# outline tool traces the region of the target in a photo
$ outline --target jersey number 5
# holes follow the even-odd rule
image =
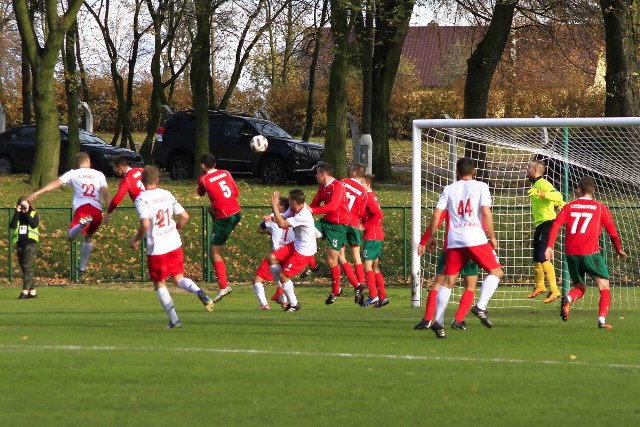
[[[467,214],[472,217],[473,211],[473,210],[471,206],[470,199],[467,199],[465,203],[463,200],[460,201],[458,206],[457,213],[459,216],[463,216]]]

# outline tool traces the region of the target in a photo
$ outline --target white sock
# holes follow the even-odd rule
[[[606,320],[604,316],[599,316],[598,319],[599,323],[604,324],[606,324]]]
[[[444,316],[450,297],[452,290],[444,286],[441,286],[438,291],[437,296],[436,308],[434,316],[435,320],[442,326],[444,326]]]
[[[175,324],[179,321],[177,314],[175,310],[173,301],[171,295],[166,287],[160,287],[157,291],[158,298],[163,308],[169,317],[171,322]]]
[[[81,233],[82,229],[87,225],[78,224],[68,230],[68,238],[70,239],[74,239],[78,237]]]
[[[257,297],[259,302],[261,306],[268,304],[265,293],[263,284],[260,282],[256,282],[253,286]]]
[[[489,301],[498,287],[500,280],[497,276],[491,275],[487,275],[482,283],[481,288],[480,296],[477,303],[477,307],[482,310],[486,310]]]
[[[298,301],[294,291],[294,286],[292,281],[288,280],[287,282],[283,283],[283,289],[288,300],[290,305],[294,306],[298,304]]]
[[[280,264],[273,264],[269,266],[270,272],[272,273],[273,279],[280,287],[282,285],[280,279],[279,275],[281,271],[281,267]]]
[[[84,242],[82,246],[81,253],[81,259],[80,264],[79,266],[80,270],[84,271],[86,270],[90,255],[93,247],[92,243]]]
[[[194,281],[189,278],[184,277],[178,281],[178,287],[192,293],[196,294],[201,290]]]

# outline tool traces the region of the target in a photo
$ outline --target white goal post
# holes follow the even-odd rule
[[[640,121],[640,117],[615,118],[443,119],[413,121],[412,144],[412,196],[411,263],[412,285],[411,306],[420,307],[423,289],[430,287],[438,254],[417,256],[417,248],[438,197],[444,187],[455,180],[455,165],[458,158],[466,155],[475,160],[478,178],[489,183],[492,192],[494,221],[499,245],[498,254],[506,274],[491,303],[496,307],[531,307],[542,302],[525,298],[533,287],[533,265],[531,243],[534,229],[527,189],[531,187],[526,177],[526,165],[533,159],[543,160],[547,165],[546,177],[564,196],[565,201],[576,199],[574,188],[583,175],[592,175],[596,181],[596,198],[609,206],[629,260],[623,261],[616,259],[607,234],[603,231],[600,244],[611,274],[612,308],[637,308],[640,297],[640,270],[637,258],[640,254]],[[562,254],[564,237],[561,233],[556,244],[555,269],[564,289],[568,288],[568,275]],[[588,292],[580,307],[592,307],[598,300],[597,292]],[[461,294],[457,286],[452,295],[454,299]],[[438,240],[441,247],[443,231],[439,229]]]

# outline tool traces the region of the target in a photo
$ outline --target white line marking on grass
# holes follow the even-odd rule
[[[640,365],[634,364],[600,363],[571,360],[536,360],[508,358],[483,358],[469,357],[386,354],[352,353],[334,352],[336,353],[322,352],[287,351],[250,349],[199,348],[132,347],[100,346],[56,345],[33,346],[29,345],[0,345],[0,351],[127,351],[141,352],[156,351],[169,351],[190,353],[253,354],[289,356],[342,358],[360,358],[397,360],[442,361],[485,363],[527,364],[534,363],[549,365],[574,365],[616,369],[640,369]]]

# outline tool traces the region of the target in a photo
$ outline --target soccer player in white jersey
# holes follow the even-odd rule
[[[136,250],[142,238],[146,236],[147,257],[148,270],[161,304],[170,319],[167,328],[182,328],[182,324],[177,315],[172,298],[166,286],[166,280],[170,275],[172,280],[178,287],[196,295],[204,305],[207,311],[213,311],[214,302],[191,279],[184,277],[183,252],[179,230],[185,225],[189,218],[188,213],[170,192],[158,187],[160,176],[159,170],[152,166],[145,166],[142,176],[142,182],[147,190],[139,195],[135,202],[137,212],[140,219],[140,224],[137,232],[130,242],[130,247]]]
[[[89,154],[80,151],[76,156],[76,163],[77,169],[70,170],[57,179],[47,184],[29,196],[28,201],[33,201],[40,195],[58,188],[64,185],[71,185],[73,189],[73,217],[68,230],[68,240],[71,241],[84,234],[84,241],[81,251],[81,260],[77,270],[82,275],[86,270],[90,255],[93,248],[93,237],[103,220],[101,198],[107,206],[111,203],[105,176],[102,172],[92,169]]]
[[[279,303],[284,308],[288,303],[278,276],[274,277],[271,273],[267,256],[263,259],[256,272],[254,279],[254,289],[260,305],[257,310],[269,310],[270,306],[266,298],[264,290],[264,282],[274,280],[278,286],[276,293],[270,299]],[[274,220],[274,214],[270,214],[265,216],[258,228],[258,234],[270,234],[272,242],[272,251],[276,251],[283,246],[294,241],[294,233],[292,229],[288,228],[281,228]],[[280,197],[278,205],[278,212],[283,213],[289,209],[289,202],[287,197]]]
[[[487,316],[487,305],[495,291],[503,274],[502,268],[495,252],[497,246],[491,209],[491,197],[488,184],[474,180],[475,170],[472,159],[464,157],[458,160],[456,167],[458,181],[445,187],[439,198],[430,223],[430,236],[426,244],[427,251],[433,253],[436,243],[435,236],[443,210],[447,210],[449,217],[449,230],[447,236],[446,264],[442,273],[447,281],[455,280],[462,267],[470,259],[488,272],[482,283],[480,298],[475,306],[471,308],[472,313],[478,317],[484,326],[489,328],[493,326]],[[448,304],[451,289],[441,286],[437,305]],[[438,338],[445,338],[444,327],[435,322],[430,326]],[[440,292],[444,292],[441,299]]]
[[[302,190],[294,189],[289,192],[289,209],[283,215],[278,211],[279,192],[274,192],[272,198],[272,205],[274,216],[274,221],[282,228],[292,228],[295,236],[294,241],[271,253],[268,258],[272,275],[279,278],[288,301],[288,305],[283,310],[289,312],[299,311],[301,307],[294,292],[294,286],[291,278],[305,269],[317,251],[316,232],[313,216],[310,210],[305,204],[305,196]]]

